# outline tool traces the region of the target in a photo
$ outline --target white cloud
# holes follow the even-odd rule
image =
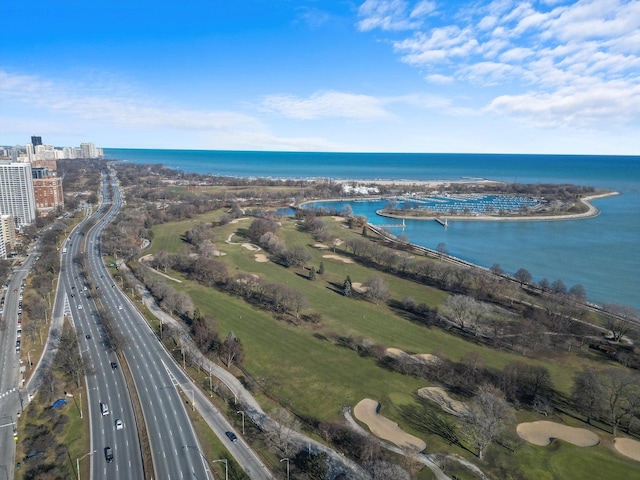
[[[438,24],[428,28],[421,24],[413,26],[404,39],[389,39],[401,61],[429,72],[423,77],[432,84],[467,83],[508,91],[508,95],[498,95],[485,111],[530,119],[541,124],[583,125],[605,120],[610,116],[611,122],[635,122],[640,116],[636,94],[640,84],[640,0],[556,0],[523,2],[518,0],[479,1],[479,3],[445,4],[449,9],[446,16],[441,12],[436,17]]]
[[[425,79],[431,83],[444,85],[453,83],[454,82],[454,78],[453,77],[441,74],[430,74],[425,77]]]
[[[617,81],[596,84],[584,89],[564,88],[551,93],[531,92],[520,95],[506,95],[495,98],[487,107],[487,111],[519,117],[541,126],[559,126],[567,124],[591,128],[610,123],[621,124],[637,121],[640,110],[640,86]]]
[[[421,18],[427,16],[431,14],[436,10],[436,6],[435,2],[427,0],[419,1],[410,13],[410,18]]]
[[[361,19],[357,24],[359,31],[369,31],[375,29],[379,29],[388,31],[397,30],[405,30],[419,27],[421,23],[419,20],[412,19],[408,11],[408,3],[402,0],[366,0],[359,8],[358,15]]]
[[[262,104],[263,108],[289,118],[299,119],[344,118],[367,120],[375,119],[388,116],[389,114],[384,107],[385,102],[378,98],[370,96],[332,91],[316,93],[307,98],[302,98],[291,95],[270,95],[264,98]]]
[[[402,61],[412,65],[426,65],[436,62],[442,61],[456,57],[464,57],[473,52],[478,45],[477,41],[473,38],[469,29],[462,30],[456,26],[450,26],[442,28],[436,28],[431,31],[430,37],[421,32],[408,39],[394,43],[395,51],[408,52],[402,57]]]
[[[14,75],[0,70],[0,96],[18,101],[28,106],[66,114],[85,119],[98,120],[105,120],[121,125],[156,127],[160,126],[186,130],[223,129],[239,127],[254,129],[262,128],[261,124],[255,119],[249,116],[228,111],[199,111],[179,109],[161,108],[153,106],[163,103],[149,99],[144,100],[137,96],[127,96],[129,90],[126,86],[119,91],[98,92],[86,89],[82,84],[64,83],[43,79],[36,76]]]
[[[493,28],[496,24],[498,20],[499,19],[495,16],[491,15],[486,15],[488,16],[483,17],[478,24],[478,28],[481,30],[489,30]]]
[[[298,15],[298,19],[313,29],[317,28],[323,25],[329,21],[331,17],[328,13],[324,11],[317,8],[302,8],[300,14]]]
[[[88,133],[94,140],[125,147],[132,129],[136,130],[135,147],[142,141],[149,148],[182,148],[186,145],[200,145],[204,148],[286,150],[343,150],[348,147],[317,137],[303,136],[290,138],[273,135],[261,121],[249,115],[231,111],[203,111],[184,108],[167,108],[155,107],[166,103],[161,100],[146,98],[126,84],[111,83],[107,90],[86,86],[80,82],[68,83],[41,78],[37,76],[15,74],[0,70],[0,97],[2,101],[2,135],[20,136],[25,131],[49,132],[49,136],[69,138]],[[32,119],[27,122],[21,119],[24,112],[37,111],[38,120],[34,123]]]
[[[500,55],[500,60],[504,62],[520,62],[526,58],[532,56],[535,52],[529,48],[516,47],[510,49],[506,51]]]

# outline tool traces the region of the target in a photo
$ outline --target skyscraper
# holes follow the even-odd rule
[[[31,136],[31,143],[33,146],[33,147],[35,151],[35,147],[39,145],[43,145],[41,136]]]
[[[35,219],[35,198],[31,166],[31,163],[14,163],[10,161],[0,161],[0,214],[5,215],[11,215],[15,218],[16,226],[19,228],[32,224]]]

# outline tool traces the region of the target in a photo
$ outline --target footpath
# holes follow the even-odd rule
[[[182,324],[170,315],[162,310],[146,287],[133,275],[124,262],[118,261],[118,267],[120,272],[126,275],[130,283],[134,285],[144,304],[154,316],[160,320],[164,325],[169,325],[179,333],[182,344],[190,353],[193,363],[204,371],[209,372],[226,386],[234,396],[236,403],[240,404],[247,418],[251,420],[257,427],[265,431],[282,431],[286,429],[268,416],[256,400],[235,376],[221,366],[205,357],[196,346]],[[292,443],[315,454],[324,453],[328,455],[332,476],[342,473],[346,474],[348,478],[365,480],[371,478],[367,472],[354,462],[323,444],[299,432],[289,431],[289,437]],[[211,403],[195,382],[191,381],[190,385],[180,386],[184,390],[190,390],[195,396],[195,407],[206,422],[214,432],[219,432],[219,426],[222,420],[228,426],[227,430],[232,430],[230,424]],[[273,478],[267,470],[263,472],[247,472],[251,478]]]

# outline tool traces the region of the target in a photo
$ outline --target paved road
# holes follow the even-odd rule
[[[102,259],[100,245],[100,235],[109,222],[114,218],[123,203],[115,177],[111,177],[114,187],[113,209],[87,234],[85,256],[86,265],[103,308],[129,341],[123,351],[133,377],[140,400],[152,450],[155,479],[204,479],[213,478],[209,467],[201,454],[201,449],[185,409],[185,398],[176,387],[183,379],[183,375],[160,346],[144,320],[116,285]],[[114,450],[114,457],[119,454]]]
[[[18,320],[19,293],[34,259],[33,253],[27,259],[24,264],[16,269],[9,283],[7,290],[3,294],[5,301],[3,313],[0,322],[0,477],[3,470],[7,473],[6,478],[13,478],[14,469],[17,461],[15,457],[16,445],[13,434],[18,415],[22,410],[22,396],[19,390],[22,375],[19,368],[27,366],[20,364],[20,354],[16,347],[16,341],[20,339],[17,333],[19,327]]]
[[[63,292],[62,306],[66,315],[70,318],[76,330],[82,355],[88,360],[89,372],[86,378],[86,395],[88,410],[84,416],[91,423],[91,443],[86,452],[95,452],[91,457],[92,478],[123,480],[135,478],[144,479],[139,437],[128,389],[121,369],[111,367],[111,361],[115,361],[115,356],[108,346],[102,323],[98,317],[96,303],[89,290],[87,279],[82,275],[81,266],[77,260],[78,254],[85,249],[83,225],[79,225],[69,236],[64,245],[66,252],[62,255],[59,290]],[[110,203],[108,184],[105,176],[102,187],[103,205],[94,215],[94,219],[104,214],[106,218],[111,218],[110,213],[105,214]],[[107,462],[104,451],[108,447],[112,448],[113,461]],[[116,429],[116,420],[122,421],[123,429]],[[87,241],[86,248],[90,246]]]

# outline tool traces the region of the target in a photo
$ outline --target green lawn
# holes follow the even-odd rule
[[[448,294],[415,282],[383,274],[358,264],[348,264],[329,258],[324,259],[326,273],[313,282],[305,278],[306,270],[285,268],[272,262],[260,263],[254,260],[255,253],[240,246],[227,244],[223,241],[234,232],[233,242],[247,241],[241,236],[252,220],[215,228],[217,248],[227,255],[220,258],[229,266],[229,272],[242,271],[253,273],[269,281],[286,284],[305,293],[311,312],[322,313],[320,325],[296,325],[275,318],[272,314],[252,307],[243,300],[189,281],[176,272],[168,272],[184,281],[180,284],[171,282],[172,287],[187,291],[199,309],[217,322],[222,337],[232,330],[242,342],[246,358],[244,366],[269,395],[309,420],[321,421],[340,418],[342,405],[353,405],[366,397],[382,402],[384,415],[396,421],[411,433],[426,439],[429,451],[451,451],[475,461],[470,453],[458,447],[451,447],[439,437],[421,432],[403,419],[402,412],[406,406],[419,406],[414,394],[419,388],[428,385],[425,381],[381,368],[375,359],[360,356],[354,351],[326,339],[329,334],[362,336],[378,344],[415,353],[443,352],[454,361],[471,352],[479,353],[489,368],[500,369],[512,361],[532,362],[549,368],[555,388],[564,395],[570,391],[574,371],[592,362],[583,356],[563,355],[561,359],[547,357],[536,359],[475,344],[437,328],[428,328],[405,319],[384,304],[377,305],[364,299],[345,297],[332,290],[332,283],[341,285],[348,274],[354,282],[363,282],[373,275],[382,275],[398,301],[407,295],[434,307],[440,305]],[[515,454],[510,454],[498,447],[496,473],[501,461],[511,465],[515,458],[525,478],[589,478],[583,472],[618,472],[627,474],[610,478],[630,478],[628,473],[639,466],[610,453],[605,446],[583,449],[557,442],[546,448],[526,445]],[[183,244],[179,237],[199,219],[156,226],[152,252],[161,249],[174,252]],[[305,245],[313,257],[307,266],[318,267],[323,255],[332,255],[333,251],[314,248],[311,237],[299,231],[293,221],[287,220],[277,235],[291,245]],[[336,224],[330,225],[334,233],[345,239],[356,234]],[[218,212],[203,217],[202,222],[215,219]],[[574,462],[581,462],[578,467],[572,468]]]

